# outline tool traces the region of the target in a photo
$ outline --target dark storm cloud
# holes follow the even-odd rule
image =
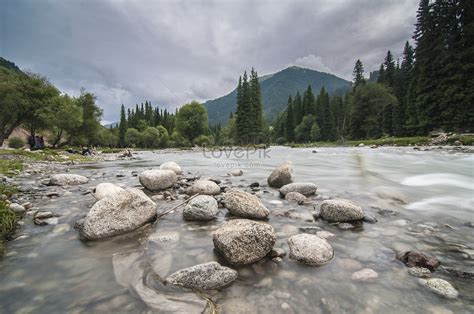
[[[124,1],[0,0],[0,55],[17,63],[20,67],[45,75],[63,91],[77,96],[81,86],[96,94],[100,105],[104,108],[104,121],[116,121],[120,103],[130,106],[147,99],[172,109],[194,99],[201,101],[218,97],[233,89],[239,74],[253,66],[262,74],[272,73],[294,64],[332,73],[350,80],[355,59],[361,58],[367,71],[377,69],[387,50],[391,49],[397,57],[400,53],[405,41],[411,37],[418,0],[394,0],[236,1]]]

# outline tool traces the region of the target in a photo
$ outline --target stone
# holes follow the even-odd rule
[[[98,200],[100,200],[108,196],[114,195],[114,194],[123,192],[125,190],[124,189],[114,184],[106,182],[97,185],[93,192],[94,197]]]
[[[258,182],[254,182],[250,184],[249,187],[252,188],[256,188],[260,187],[260,184]]]
[[[303,227],[299,227],[299,230],[304,233],[311,234],[318,234],[316,233],[322,230],[320,227],[316,226],[301,226]]]
[[[21,204],[26,210],[30,210],[33,206],[34,205],[30,202],[26,202],[22,204]]]
[[[365,268],[352,274],[351,279],[356,281],[369,282],[374,281],[378,276],[377,271],[376,273],[373,269],[367,268]]]
[[[285,195],[285,200],[292,201],[294,201],[301,205],[308,199],[302,194],[298,192],[290,192]]]
[[[80,234],[83,239],[94,240],[113,236],[129,232],[142,226],[155,218],[157,213],[156,208],[156,204],[144,194],[141,190],[134,188],[130,188],[121,193],[110,196],[100,200],[95,204],[87,214],[84,220],[83,226],[80,230]]]
[[[140,184],[146,188],[151,191],[157,191],[166,189],[173,186],[177,181],[177,177],[175,172],[170,170],[147,170],[142,172],[139,176],[139,180]]]
[[[281,188],[283,186],[294,182],[294,174],[293,163],[289,161],[288,161],[284,163],[283,163],[273,170],[267,179],[268,185],[271,187],[277,188]]]
[[[8,207],[14,212],[20,214],[24,213],[26,211],[25,207],[17,203],[10,203]]]
[[[175,172],[176,175],[181,175],[183,172],[181,168],[176,162],[170,161],[171,162],[166,162],[161,165],[160,166],[160,170],[171,170],[171,171]]]
[[[419,279],[419,282],[433,292],[443,297],[450,299],[454,299],[458,297],[458,292],[448,281],[438,278],[431,278],[429,279]]]
[[[426,268],[432,271],[439,267],[440,263],[436,258],[429,256],[426,255],[420,252],[412,251],[408,251],[398,258],[408,267],[413,267],[417,266]]]
[[[243,175],[243,171],[241,170],[234,170],[229,173],[231,176],[241,176]]]
[[[223,201],[224,206],[227,208],[232,215],[241,217],[246,218],[251,218],[262,219],[268,217],[269,211],[262,203],[258,197],[247,192],[235,189],[232,189],[225,193]]]
[[[374,216],[369,215],[365,215],[362,220],[365,222],[370,223],[376,223],[378,221],[376,217]]]
[[[180,270],[172,274],[166,279],[166,283],[168,284],[180,286],[191,289],[206,290],[222,289],[230,285],[238,278],[238,272],[230,268],[221,266],[218,262],[209,262],[207,263],[200,264]]]
[[[276,240],[275,232],[272,226],[266,223],[243,219],[234,219],[226,222],[218,229],[213,233],[213,240],[216,250],[221,253],[228,262],[232,264],[239,265],[251,264],[263,258],[271,251]]]
[[[337,236],[332,233],[327,231],[318,231],[316,232],[316,236],[317,236],[323,239],[335,238]]]
[[[412,267],[408,268],[408,273],[413,276],[421,278],[426,278],[431,277],[431,271],[428,269],[423,267],[419,267],[415,266],[417,267]]]
[[[334,222],[346,222],[351,221],[360,220],[364,218],[364,212],[361,207],[348,200],[342,199],[337,199],[333,200],[326,200],[321,203],[321,207],[320,214],[321,218],[327,221]]]
[[[206,221],[211,220],[215,218],[219,212],[218,205],[217,201],[211,196],[205,195],[199,195],[194,198],[190,200],[183,210],[183,218],[186,220],[191,220]]]
[[[326,240],[319,237],[315,235],[307,234],[302,234],[294,235],[287,240],[290,250],[289,258],[308,265],[313,266],[317,266],[325,264],[331,260],[334,256],[334,251],[332,247]]]
[[[316,184],[307,182],[295,182],[293,183],[287,184],[281,187],[279,190],[281,196],[285,197],[287,193],[293,192],[297,192],[304,195],[304,196],[308,196],[312,195],[316,193],[318,187]]]
[[[74,185],[78,185],[88,183],[89,179],[81,175],[73,174],[53,174],[55,175],[51,175],[49,183],[51,185],[63,186]]]
[[[53,232],[53,233],[58,234],[63,234],[67,232],[71,229],[70,225],[66,223],[62,224],[59,224],[54,227]]]
[[[271,258],[279,257],[280,258],[285,256],[286,254],[286,252],[281,248],[273,248],[268,255]]]
[[[199,194],[208,195],[216,195],[220,193],[220,188],[215,182],[207,180],[198,180],[194,182],[194,183],[187,191],[188,196],[189,195]]]

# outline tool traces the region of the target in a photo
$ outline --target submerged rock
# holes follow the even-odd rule
[[[50,177],[49,185],[54,185],[63,186],[72,185],[78,185],[88,183],[89,179],[81,175],[73,174],[55,174]]]
[[[218,205],[217,201],[211,196],[205,195],[198,195],[190,201],[185,207],[183,211],[183,218],[186,220],[191,220],[206,221],[211,220],[215,218],[219,212]]]
[[[188,196],[189,195],[199,194],[208,195],[216,195],[220,193],[220,188],[215,182],[207,180],[198,180],[194,182],[194,183],[187,191]]]
[[[420,252],[412,251],[408,251],[398,258],[407,266],[410,267],[423,267],[429,269],[430,271],[434,271],[438,266],[439,268],[440,262],[436,258],[429,256],[426,255]]]
[[[408,268],[408,273],[413,276],[422,278],[426,278],[431,277],[431,272],[429,269],[422,267],[412,267]]]
[[[300,205],[302,205],[307,199],[304,195],[298,192],[290,192],[286,194],[285,199],[289,201],[294,201],[298,203]]]
[[[114,194],[123,192],[125,190],[124,189],[116,185],[111,183],[105,182],[106,183],[101,183],[97,185],[93,192],[96,199],[100,200],[108,196],[114,195]]]
[[[233,215],[245,218],[253,218],[262,219],[268,217],[269,211],[262,203],[258,197],[249,193],[237,189],[233,189],[225,193],[223,203],[228,210]]]
[[[161,190],[166,189],[174,185],[177,181],[177,177],[174,171],[168,170],[147,170],[142,172],[139,176],[139,180],[140,184],[146,188],[151,191],[157,191]]]
[[[360,220],[364,218],[364,213],[361,207],[355,204],[348,200],[342,199],[338,199],[334,200],[326,200],[321,203],[321,208],[320,215],[322,219],[332,222],[345,222],[357,220]]]
[[[281,195],[281,196],[285,197],[287,193],[293,192],[297,192],[304,195],[305,196],[309,196],[315,194],[318,188],[316,184],[307,182],[295,182],[293,183],[287,184],[281,187],[279,191]]]
[[[376,273],[373,269],[367,268],[365,268],[352,274],[351,279],[357,281],[370,282],[376,279],[378,276],[377,271]]]
[[[275,188],[280,188],[285,185],[292,183],[294,180],[294,174],[293,163],[289,161],[288,161],[284,163],[275,168],[267,179],[268,185]]]
[[[181,168],[176,162],[170,161],[171,162],[166,162],[161,165],[160,166],[160,170],[170,170],[174,172],[178,175],[181,175],[183,172]]]
[[[228,286],[238,278],[238,272],[230,268],[221,266],[218,262],[208,262],[177,271],[169,276],[165,281],[169,284],[180,286],[191,289],[208,290],[221,289]]]
[[[234,170],[229,173],[231,176],[241,176],[243,175],[243,171],[241,170]]]
[[[134,188],[130,188],[121,193],[115,194],[98,201],[91,209],[86,216],[80,232],[82,238],[89,240],[93,240],[110,237],[128,232],[136,229],[153,220],[156,215],[156,204],[144,194],[141,190]]]
[[[271,250],[276,240],[276,236],[273,227],[266,223],[243,219],[236,219],[225,222],[220,228],[214,232],[213,237],[214,246],[225,258],[230,264],[250,264],[259,260],[266,256]]]
[[[431,278],[429,279],[419,279],[419,282],[433,292],[443,297],[450,299],[454,299],[458,297],[458,292],[448,281],[438,278]]]
[[[317,266],[322,265],[330,261],[334,256],[334,251],[332,247],[326,240],[319,237],[315,235],[309,234],[299,234],[291,237],[287,240],[290,250],[289,258],[311,266]]]

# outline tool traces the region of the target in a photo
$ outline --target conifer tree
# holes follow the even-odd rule
[[[119,127],[119,142],[121,147],[124,147],[125,145],[125,134],[128,127],[127,125],[127,121],[125,113],[125,108],[123,104],[121,106],[120,118]]]
[[[353,86],[353,93],[356,89],[356,88],[360,86],[365,84],[364,72],[364,68],[362,62],[358,59],[355,64],[353,72],[353,79],[354,77]]]
[[[303,116],[306,115],[310,114],[315,115],[316,105],[316,101],[310,85],[309,84],[303,96],[303,108],[302,113],[303,111]]]
[[[301,96],[299,92],[297,92],[295,98],[293,102],[293,108],[294,126],[295,126],[301,123],[303,119],[304,115],[303,108],[303,104]]]
[[[294,133],[295,126],[294,111],[293,104],[294,106],[294,103],[293,99],[292,101],[291,94],[288,99],[288,104],[286,112],[285,130],[286,138],[288,142],[293,142],[295,138]]]

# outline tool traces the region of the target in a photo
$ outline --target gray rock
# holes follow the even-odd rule
[[[160,170],[170,170],[174,172],[178,175],[181,175],[183,172],[180,166],[176,163],[172,161],[170,162],[166,162],[161,165],[160,166]]]
[[[412,267],[408,268],[408,273],[413,276],[422,278],[426,278],[431,277],[431,272],[429,269],[422,267]]]
[[[270,224],[243,219],[236,219],[225,222],[220,228],[214,232],[213,237],[214,246],[225,258],[230,264],[250,264],[259,260],[266,256],[271,250],[276,240],[276,236],[273,228]]]
[[[334,251],[332,247],[326,240],[319,237],[315,235],[307,234],[299,234],[291,237],[287,240],[290,250],[289,258],[311,266],[317,266],[322,265],[330,261],[334,256]]]
[[[215,218],[219,212],[218,205],[217,201],[211,196],[205,195],[198,195],[190,201],[185,207],[183,211],[183,218],[186,220],[191,220],[206,221],[211,220]]]
[[[302,194],[298,192],[290,192],[286,194],[285,199],[289,201],[294,201],[301,205],[302,204],[308,199]]]
[[[234,170],[229,173],[231,176],[241,176],[243,175],[243,171],[241,170]]]
[[[153,191],[157,191],[166,189],[174,185],[177,181],[177,177],[175,172],[170,170],[147,170],[142,172],[139,176],[139,180],[140,184],[149,190]]]
[[[360,220],[364,218],[364,213],[361,207],[355,204],[348,200],[340,199],[334,200],[326,200],[321,203],[321,211],[320,216],[325,220],[332,222],[345,222],[349,221]]]
[[[378,276],[377,271],[376,273],[373,269],[367,268],[365,268],[352,274],[351,279],[356,281],[369,282],[374,281]]]
[[[198,180],[194,182],[194,183],[187,191],[188,196],[189,195],[199,194],[208,195],[215,195],[220,193],[220,188],[215,182],[207,180]]]
[[[281,196],[285,197],[287,193],[293,192],[297,192],[306,196],[309,196],[315,194],[318,188],[316,184],[307,182],[297,182],[293,183],[287,184],[281,187],[279,191],[281,195]]]
[[[286,254],[286,252],[281,248],[275,248],[271,250],[269,254],[269,257],[273,258],[278,257],[280,258],[285,256]]]
[[[286,162],[280,165],[275,169],[274,169],[270,175],[267,179],[268,185],[271,187],[280,188],[285,185],[292,183],[294,180],[294,174],[293,163],[289,161]]]
[[[50,177],[49,185],[54,185],[62,186],[73,185],[78,185],[87,183],[89,180],[85,177],[81,175],[73,174],[55,174]]]
[[[369,223],[376,223],[378,221],[376,217],[370,215],[366,215],[363,217],[363,221]]]
[[[429,279],[419,279],[419,282],[433,292],[443,297],[450,299],[454,299],[458,297],[458,292],[448,281],[438,278],[431,278]]]
[[[317,236],[323,239],[327,239],[336,237],[333,233],[326,231],[318,231],[316,232],[316,236]]]
[[[258,197],[249,193],[240,190],[234,189],[229,190],[231,191],[226,192],[224,196],[223,203],[228,210],[233,215],[245,218],[251,218],[262,219],[268,217],[269,211],[262,203]]]
[[[238,272],[230,268],[221,266],[218,262],[208,262],[177,271],[169,276],[165,281],[169,284],[180,286],[191,289],[208,290],[221,289],[226,287],[233,283],[238,278]]]
[[[18,213],[20,214],[25,212],[26,211],[25,207],[17,203],[12,203],[8,206],[13,212]]]
[[[82,227],[80,230],[81,237],[89,240],[93,240],[110,237],[128,232],[138,228],[150,221],[156,216],[156,204],[144,194],[141,190],[134,188],[130,188],[121,193],[107,197],[95,203],[86,216]]]
[[[304,233],[313,234],[318,234],[316,233],[322,230],[320,227],[314,226],[301,226],[303,227],[299,227],[299,230]]]
[[[125,190],[124,189],[116,185],[111,183],[105,182],[106,183],[101,183],[97,185],[93,192],[96,199],[100,200],[108,196],[114,195],[114,194],[123,192]]]

